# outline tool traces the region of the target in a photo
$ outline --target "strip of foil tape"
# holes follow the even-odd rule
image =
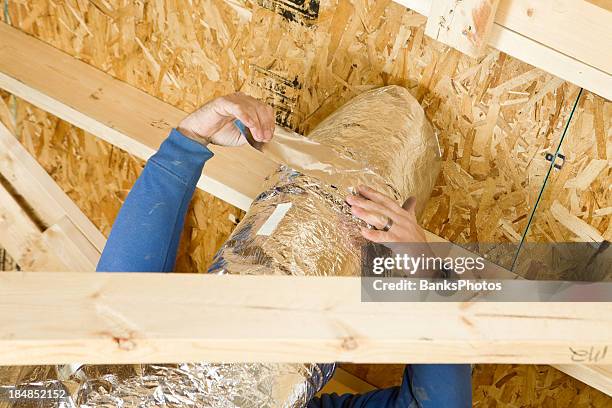
[[[352,216],[344,198],[359,184],[366,184],[392,197],[400,204],[410,196],[417,196],[417,214],[421,212],[432,190],[440,168],[439,145],[436,136],[421,107],[405,88],[389,86],[366,92],[354,98],[315,128],[306,139],[288,132],[275,135],[276,142],[263,148],[264,153],[284,165],[267,178],[265,190],[256,198],[246,215],[217,254],[208,272],[219,274],[321,276],[359,276],[361,246],[367,244],[359,233],[360,222]],[[68,406],[89,407],[128,407],[189,406],[223,408],[304,407],[332,376],[335,364],[227,364],[185,363],[173,365],[70,366],[25,368],[15,367],[0,369],[0,384],[30,384],[42,382],[64,387],[71,396]],[[269,234],[256,234],[280,205],[285,204],[282,218],[275,220]],[[32,405],[40,408],[54,405]]]

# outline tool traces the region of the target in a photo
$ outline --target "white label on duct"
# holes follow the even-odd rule
[[[284,217],[293,204],[289,202],[285,203],[278,204],[272,213],[266,221],[260,228],[256,234],[257,235],[261,235],[268,236],[272,234],[280,222]]]

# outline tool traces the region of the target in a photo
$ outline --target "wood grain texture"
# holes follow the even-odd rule
[[[612,36],[612,16],[609,3],[565,0],[561,1],[551,0],[540,1],[520,0],[501,1],[488,40],[488,45],[518,59],[566,80],[608,99],[612,99],[612,73],[610,69],[610,60],[603,44],[609,43]],[[427,16],[435,5],[433,0],[395,0],[396,2]]]
[[[609,346],[612,333],[612,304],[604,303],[369,303],[360,302],[360,278],[212,276],[192,274],[100,273],[96,274],[11,272],[0,274],[0,364],[51,364],[75,361],[98,364],[149,362],[209,361],[213,362],[262,361],[306,362],[313,361],[447,363],[471,362],[556,363],[572,364],[577,352],[598,350],[598,364],[612,363],[612,353],[600,352]]]
[[[612,396],[612,366],[599,366],[567,365],[560,365],[558,364],[553,367],[559,370],[610,396]]]
[[[17,139],[4,125],[0,122],[0,154],[2,159],[0,163],[0,172],[4,178],[26,202],[32,206],[42,222],[48,225],[54,224],[60,220],[67,217],[91,243],[101,253],[105,243],[105,238],[93,224],[26,150]]]
[[[476,58],[481,56],[489,42],[489,38],[493,24],[499,0],[432,0],[432,5],[428,17],[425,34],[470,56]]]
[[[27,152],[24,148],[2,123],[0,123],[0,173],[2,184],[4,207],[4,223],[8,224],[5,232],[12,231],[7,235],[3,234],[2,244],[19,264],[22,270],[35,270],[94,271],[105,242],[105,238],[35,160]]]
[[[608,44],[612,44],[612,13],[586,1],[564,0],[513,0],[500,2],[495,20],[497,24],[550,48],[574,58],[607,74],[612,76],[612,60],[610,56]]]
[[[173,127],[187,114],[167,104],[55,49],[3,23],[0,26],[0,87],[144,160],[148,159],[157,149]],[[241,208],[246,209],[254,197],[260,192],[263,180],[262,174],[270,174],[277,165],[247,145],[239,150],[228,153],[227,148],[214,147],[215,157],[208,162],[203,176],[198,183],[200,187]]]

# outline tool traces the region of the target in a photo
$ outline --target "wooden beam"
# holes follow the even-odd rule
[[[488,45],[518,59],[595,93],[612,101],[612,75],[611,64],[605,44],[612,42],[612,14],[602,8],[584,1],[568,1],[560,2],[552,0],[533,1],[521,0],[501,0],[489,38]],[[428,16],[434,0],[394,0],[394,1],[423,15]],[[574,39],[558,48],[555,38],[560,39],[570,36]],[[554,16],[542,16],[547,10],[556,10]],[[569,19],[571,23],[565,24],[558,23]],[[559,12],[559,5],[566,8]],[[572,19],[573,14],[577,16],[576,21]],[[525,25],[524,29],[518,26]]]
[[[499,0],[432,0],[432,5],[428,15],[428,20],[426,25],[425,34],[466,54],[475,58],[482,55],[488,43],[489,38]]]
[[[78,207],[64,192],[19,142],[15,136],[0,122],[0,173],[11,185],[25,201],[32,204],[41,220],[50,225],[55,223],[65,217],[69,218],[74,224],[101,253],[106,240],[103,235]]]
[[[47,270],[62,270],[67,267],[51,252],[46,249],[42,240],[42,231],[23,209],[20,204],[15,198],[4,186],[0,184],[0,244],[21,267],[27,270],[41,270],[48,268]],[[37,256],[30,256],[33,252]]]
[[[17,140],[1,122],[0,125],[0,175],[4,185],[0,185],[0,197],[3,204],[1,212],[4,226],[3,231],[0,235],[0,243],[18,263],[22,269],[34,271],[40,270],[51,271],[94,271],[102,250],[105,244],[106,239],[55,182]]]
[[[102,139],[145,161],[154,153],[173,127],[177,125],[186,113],[149,95],[14,28],[0,22],[0,87],[17,96]],[[244,146],[238,151],[228,152],[227,148],[213,146],[215,157],[208,162],[203,175],[198,184],[200,188],[242,209],[248,209],[253,198],[261,192],[264,177],[272,173],[277,165],[249,146]]]
[[[509,30],[516,32],[541,44],[609,74],[612,73],[612,59],[610,53],[610,44],[612,44],[612,13],[584,0],[505,0],[500,2],[495,20],[499,25]]]
[[[557,369],[603,392],[608,395],[612,396],[612,366],[596,366],[592,365],[588,366],[582,365],[568,365],[565,364],[561,365],[552,365]]]
[[[222,362],[270,361],[287,362],[440,363],[549,363],[572,364],[577,353],[599,352],[598,364],[612,363],[612,353],[600,352],[612,345],[612,303],[435,303],[361,303],[359,278],[253,276],[217,276],[192,274],[118,273],[77,274],[73,273],[27,273],[13,272],[0,275],[0,365],[29,364],[56,364],[76,361],[95,364],[201,361]]]

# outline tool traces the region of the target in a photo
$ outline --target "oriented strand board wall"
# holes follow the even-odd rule
[[[576,87],[496,51],[491,51],[479,62],[423,36],[425,18],[388,0],[370,1],[328,0],[303,6],[302,12],[284,13],[281,2],[260,1],[266,8],[252,2],[209,0],[202,1],[164,0],[153,2],[68,0],[60,2],[9,1],[8,11],[13,25],[185,110],[191,110],[213,96],[241,89],[268,100],[278,108],[278,122],[305,133],[346,101],[369,87],[387,84],[399,84],[407,87],[422,101],[430,118],[439,129],[445,162],[437,187],[424,215],[424,225],[437,234],[457,242],[518,241],[523,232],[548,164],[543,157],[545,151],[554,151],[578,91]]]
[[[532,224],[526,238],[532,242],[570,242],[575,240],[584,241],[612,241],[612,102],[588,92],[583,92],[565,137],[560,151],[566,158],[560,170],[553,170]]]
[[[516,272],[530,279],[601,280],[612,280],[612,265],[599,266],[588,272],[570,267],[572,260],[564,267],[552,264],[551,259],[546,256],[550,249],[548,245],[534,245],[534,243],[569,242],[612,242],[612,103],[585,90],[581,95],[559,151],[566,159],[557,158],[556,163],[560,165],[561,169],[552,169],[541,198],[525,237],[526,244],[520,252],[516,264]],[[609,254],[612,250],[603,244],[599,249]],[[582,249],[576,249],[579,255]]]

